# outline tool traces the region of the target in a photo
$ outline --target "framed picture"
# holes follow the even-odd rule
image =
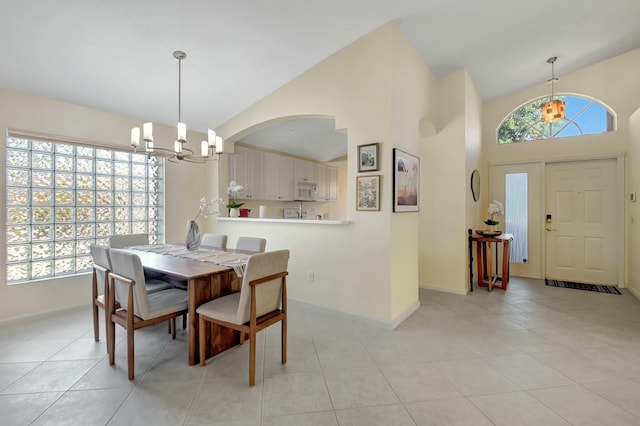
[[[413,155],[407,153],[399,149],[393,148],[394,179],[393,184],[393,212],[415,212],[419,211],[419,189],[420,175],[419,158]]]
[[[358,150],[357,154],[358,162],[358,172],[378,171],[379,169],[378,153],[379,147],[379,143],[373,143],[375,144],[361,145],[357,147]]]
[[[372,211],[380,211],[380,175],[373,175],[369,176],[357,176],[357,203],[356,208],[357,210]]]

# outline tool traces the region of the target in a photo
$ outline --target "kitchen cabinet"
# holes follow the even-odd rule
[[[240,146],[235,146],[235,154],[231,155],[230,164],[230,179],[243,186],[244,190],[238,194],[238,199],[259,200],[264,199],[264,152]]]
[[[336,167],[324,165],[325,164],[316,164],[317,192],[317,201],[338,201],[338,171]]]
[[[328,176],[327,182],[328,188],[328,201],[338,201],[338,170],[336,167],[328,166],[327,172]]]
[[[293,158],[271,153],[264,152],[264,195],[263,199],[268,200],[289,201],[293,201]]]
[[[317,183],[316,170],[316,165],[317,163],[300,159],[293,159],[294,169],[294,181],[303,182]]]

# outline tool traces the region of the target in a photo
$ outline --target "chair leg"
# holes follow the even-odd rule
[[[282,364],[286,364],[287,356],[287,320],[285,316],[282,321],[281,328],[281,360]]]
[[[171,336],[174,341],[176,337],[176,332],[175,317],[174,317],[169,320],[170,324]]]
[[[203,315],[199,315],[199,347],[200,365],[205,367],[206,363],[206,332],[205,328],[206,326],[206,322]]]
[[[187,314],[184,314],[182,318],[183,318],[183,325],[182,323],[183,330],[185,330],[187,326]]]
[[[252,329],[249,334],[250,352],[249,380],[249,384],[252,388],[255,384],[255,375],[256,353],[256,332]]]
[[[112,365],[115,363],[115,323],[111,319],[108,313],[104,313],[107,317],[107,327],[106,331],[107,337],[107,349],[109,357],[109,364]]]
[[[128,357],[128,376],[129,380],[134,380],[134,330],[132,326],[127,329],[127,335]]]
[[[99,341],[99,318],[98,307],[94,302],[93,305],[93,317],[94,333],[94,337],[95,341]]]
[[[245,341],[246,337],[245,333],[241,331],[240,330],[239,343],[241,345],[243,345]]]

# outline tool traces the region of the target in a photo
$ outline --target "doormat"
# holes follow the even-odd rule
[[[545,279],[545,284],[548,286],[577,289],[583,290],[603,293],[616,294],[621,295],[622,293],[614,286],[598,285],[579,283],[563,281],[549,279]]]

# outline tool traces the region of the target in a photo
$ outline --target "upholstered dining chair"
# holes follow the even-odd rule
[[[199,316],[199,338],[200,362],[202,366],[206,365],[206,327],[208,322],[240,332],[240,343],[244,342],[245,336],[248,335],[250,344],[249,385],[255,386],[256,340],[256,334],[269,326],[281,321],[281,363],[286,364],[287,336],[287,309],[286,280],[289,255],[289,250],[279,250],[252,255],[249,259],[243,277],[241,291],[209,301],[199,306],[196,311]]]
[[[257,237],[239,236],[235,248],[239,250],[243,250],[258,253],[264,252],[266,248],[266,239]]]
[[[170,335],[175,339],[175,317],[186,314],[188,309],[187,292],[171,288],[165,289],[151,294],[147,292],[144,274],[140,259],[137,255],[126,250],[118,249],[109,249],[112,267],[112,271],[109,275],[109,298],[108,307],[110,320],[107,330],[108,341],[115,342],[115,324],[122,326],[127,332],[128,380],[134,380],[134,330],[169,320]],[[115,363],[115,344],[109,346],[109,362],[111,366]],[[119,300],[120,308],[116,308],[115,300]]]
[[[105,316],[105,323],[107,326],[107,309],[106,309],[108,298],[108,275],[111,270],[111,264],[109,254],[109,248],[92,244],[90,250],[93,260],[92,287],[92,297],[93,301],[92,306],[93,314],[94,336],[95,341],[99,341],[99,313],[98,309],[103,309]]]
[[[148,234],[131,234],[127,235],[109,235],[109,248],[121,248],[130,247],[138,245],[149,245],[149,238]]]
[[[221,234],[203,233],[201,241],[201,246],[205,246],[215,248],[226,249],[228,239],[227,235]]]

